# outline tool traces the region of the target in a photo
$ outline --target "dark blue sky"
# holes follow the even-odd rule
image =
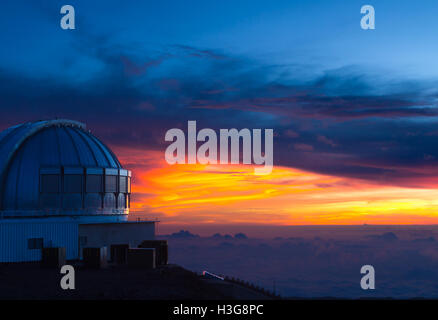
[[[376,30],[367,32],[359,28],[360,11],[363,1],[258,1],[138,1],[130,3],[126,1],[18,1],[6,1],[1,3],[0,20],[2,49],[0,53],[1,66],[33,76],[51,75],[84,79],[94,76],[104,68],[104,64],[76,43],[85,37],[104,38],[106,46],[121,47],[142,59],[145,55],[155,56],[168,52],[169,46],[182,45],[219,50],[226,53],[256,59],[268,64],[299,65],[300,71],[313,74],[324,70],[352,65],[360,66],[370,73],[385,73],[388,77],[431,78],[438,76],[438,64],[436,57],[438,43],[436,34],[438,5],[435,1],[405,1],[383,0],[366,3],[374,4],[376,11]],[[59,28],[60,8],[64,4],[73,4],[76,10],[77,31],[65,31]]]
[[[434,1],[398,1],[390,0],[368,1],[252,1],[69,1],[13,1],[0,3],[0,128],[20,122],[44,118],[65,117],[84,121],[103,139],[113,145],[129,145],[140,148],[163,149],[164,132],[175,126],[184,127],[188,120],[197,120],[201,127],[274,128],[275,132],[276,163],[319,172],[381,181],[385,183],[425,186],[438,172],[435,168],[438,155],[436,148],[437,125],[438,35],[438,3]],[[73,4],[76,10],[76,30],[63,30],[59,27],[60,9],[63,4]],[[376,11],[376,30],[363,31],[360,27],[360,7],[365,4],[373,4]]]

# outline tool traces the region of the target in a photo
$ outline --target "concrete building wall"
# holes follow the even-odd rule
[[[106,246],[109,248],[111,244],[128,244],[133,247],[137,247],[143,240],[151,240],[155,238],[155,221],[139,221],[132,222],[120,221],[118,217],[107,216],[95,217],[90,216],[78,218],[64,217],[9,219],[0,219],[0,263],[9,262],[41,261],[41,247],[66,247],[66,258],[69,260],[74,260],[79,258],[81,253],[80,248],[87,247],[99,247]],[[37,248],[31,246],[37,244]]]
[[[76,259],[78,256],[78,226],[77,222],[69,221],[42,221],[38,219],[20,219],[6,220],[0,220],[0,262],[14,262],[37,261],[41,260],[41,250],[38,248],[30,248],[32,245],[32,239],[42,239],[42,243],[44,247],[66,247],[66,259]]]
[[[155,238],[155,221],[128,222],[116,221],[114,219],[101,223],[97,223],[98,219],[95,218],[91,219],[74,219],[66,217],[64,218],[52,218],[0,219],[0,263],[9,262],[41,261],[41,247],[66,247],[66,259],[73,260],[80,258],[80,248],[87,247],[98,247],[107,246],[109,250],[110,244],[128,244],[132,247],[136,247],[144,240],[151,240]],[[39,246],[32,248],[37,242]],[[105,220],[101,216],[99,220]]]
[[[108,251],[111,244],[128,244],[132,247],[136,247],[144,240],[151,240],[155,239],[155,222],[151,221],[143,221],[139,222],[134,222],[107,223],[85,224],[79,225],[79,235],[85,243],[80,247],[97,247],[108,246]]]

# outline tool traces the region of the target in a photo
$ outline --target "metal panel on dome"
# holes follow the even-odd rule
[[[105,170],[105,174],[108,175],[118,175],[119,170],[117,169],[110,168],[106,168]]]
[[[86,133],[81,130],[76,130],[79,134],[84,140],[90,149],[91,149],[95,159],[98,167],[110,167],[110,165],[105,155],[104,154],[92,139],[89,138],[89,137]]]
[[[67,130],[70,128],[58,127],[53,128],[58,139],[59,151],[60,161],[63,165],[67,166],[71,166],[80,165],[80,157],[77,148],[73,142],[72,138],[67,134]]]
[[[33,136],[27,141],[23,144],[22,149],[32,148],[35,144],[40,146],[40,148],[38,156],[40,165],[45,167],[54,166],[60,167],[61,163],[60,151],[59,142],[54,128],[48,128],[41,131],[37,134]],[[34,161],[34,159],[28,159],[28,161]]]
[[[26,123],[12,127],[3,131],[0,135],[0,175],[4,176],[8,166],[11,159],[14,155],[17,150],[21,147],[26,140],[45,128],[51,127],[57,125],[72,126],[79,127],[83,129],[85,128],[85,125],[79,122],[70,120],[60,119],[62,120],[52,120],[32,122]]]
[[[43,210],[42,214],[59,214],[60,211],[82,207],[80,214],[92,214],[93,210],[88,209],[100,209],[95,213],[102,213],[103,198],[99,193],[104,192],[104,173],[117,179],[115,186],[106,186],[113,192],[118,192],[120,168],[123,175],[127,171],[122,169],[119,162],[111,150],[90,133],[84,131],[85,125],[74,121],[64,120],[52,120],[27,123],[6,129],[0,133],[0,164],[2,169],[0,185],[1,193],[1,210],[8,210],[12,216],[38,214],[38,210]],[[12,210],[26,210],[20,213],[13,213]],[[107,199],[106,208],[112,202]],[[86,196],[87,192],[92,194]]]
[[[40,148],[38,143],[32,143],[26,148],[21,148],[18,152],[17,159],[20,163],[20,167],[19,172],[16,178],[17,184],[16,198],[15,209],[21,209],[30,210],[38,206],[38,196],[39,192],[38,188],[39,180],[39,161],[34,161],[39,159]]]
[[[117,167],[115,168],[121,167],[120,164],[117,159],[113,154],[108,147],[107,147],[100,141],[95,137],[89,133],[88,132],[88,136],[98,145],[100,149],[104,154],[111,167]]]
[[[84,174],[84,168],[82,167],[64,167],[64,174]]]
[[[98,164],[94,156],[93,151],[89,146],[81,135],[74,128],[72,129],[67,131],[72,140],[73,140],[79,155],[79,164],[86,167],[94,167],[98,165]]]
[[[6,129],[1,132],[0,133],[0,142],[1,144],[1,140],[6,136],[10,134],[10,132],[11,132],[17,128],[21,126],[22,126],[22,124],[18,124],[18,125],[13,126]]]
[[[40,174],[61,174],[61,168],[59,167],[40,167],[40,171],[39,169]]]
[[[95,174],[102,175],[104,173],[104,169],[102,168],[86,168],[86,173],[89,174]]]
[[[13,152],[19,141],[24,138],[29,129],[30,125],[29,123],[17,126],[6,134],[0,142],[0,168],[5,168],[9,160],[9,157]]]
[[[3,192],[2,196],[3,202],[3,210],[15,210],[16,208],[16,203],[17,195],[16,197],[17,187],[17,179],[7,179],[7,180],[4,185],[2,192]],[[9,168],[9,174],[16,177],[19,175],[19,166],[20,162],[18,161],[14,161]]]

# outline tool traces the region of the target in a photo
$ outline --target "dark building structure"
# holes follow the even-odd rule
[[[65,246],[68,259],[79,258],[82,247],[89,245],[100,246],[116,243],[128,243],[136,246],[145,239],[153,239],[155,231],[154,221],[128,222],[131,191],[131,171],[123,169],[115,154],[103,143],[89,132],[84,124],[76,121],[58,119],[25,123],[8,128],[0,133],[0,262],[8,262],[40,260],[40,247]]]

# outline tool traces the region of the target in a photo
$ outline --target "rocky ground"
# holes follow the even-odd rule
[[[58,269],[43,268],[37,263],[27,263],[25,264],[0,264],[0,299],[28,299],[32,300],[49,299],[92,299],[144,299],[148,300],[197,299],[267,299],[270,298],[261,293],[242,286],[222,281],[206,279],[177,265],[169,265],[153,269],[145,269],[131,268],[125,265],[121,266],[110,266],[104,269],[88,269],[75,264],[75,290],[63,290],[60,286],[60,281],[63,276]]]

